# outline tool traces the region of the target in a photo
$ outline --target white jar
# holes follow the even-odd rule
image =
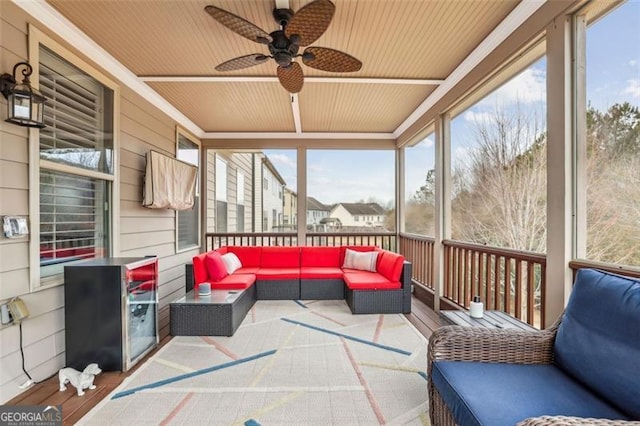
[[[479,318],[477,319],[483,318],[484,308],[483,304],[479,296],[474,296],[473,300],[471,301],[470,306],[469,315],[473,318]]]

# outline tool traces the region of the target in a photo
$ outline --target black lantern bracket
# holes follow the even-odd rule
[[[44,128],[44,109],[46,98],[36,89],[32,88],[29,78],[33,72],[32,66],[26,62],[19,62],[13,68],[13,76],[7,73],[0,75],[0,91],[7,100],[7,122],[27,127]],[[21,71],[23,78],[21,83],[17,83],[16,74],[20,67],[24,67]]]

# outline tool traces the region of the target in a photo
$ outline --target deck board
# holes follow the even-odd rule
[[[159,333],[161,338],[160,345],[148,354],[128,372],[106,372],[96,376],[94,384],[98,387],[93,390],[86,390],[84,396],[77,397],[75,388],[69,386],[65,392],[60,392],[57,374],[46,380],[34,386],[6,403],[8,405],[62,405],[63,425],[72,425],[76,423],[94,407],[107,396],[150,357],[154,354],[172,338],[169,334],[169,308],[159,310]],[[413,297],[412,302],[412,313],[404,315],[428,340],[434,330],[440,326],[438,315],[424,303]]]

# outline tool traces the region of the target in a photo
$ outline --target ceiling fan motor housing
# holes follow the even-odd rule
[[[300,46],[286,36],[283,30],[279,30],[271,33],[270,35],[273,40],[269,45],[269,51],[276,62],[281,66],[285,67],[289,66],[293,59],[297,54]]]

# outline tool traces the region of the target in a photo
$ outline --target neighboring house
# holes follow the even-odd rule
[[[307,197],[307,226],[313,226],[314,228],[321,224],[322,219],[328,218],[331,210],[330,206],[323,204],[316,199],[312,197]]]
[[[284,214],[283,225],[288,229],[295,230],[297,223],[297,193],[290,189],[285,187],[284,190],[284,203],[283,210]]]
[[[329,217],[340,221],[342,227],[382,227],[384,224],[385,211],[378,203],[339,203],[332,207]]]
[[[207,169],[207,176],[208,200],[215,200],[214,205],[210,202],[206,217],[205,228],[207,232],[251,232],[252,202],[253,189],[251,180],[253,163],[253,153],[235,153],[227,151],[217,151],[210,150],[206,153],[208,163],[215,165]]]
[[[253,153],[254,183],[254,204],[255,208],[254,227],[254,232],[269,232],[281,229],[284,222],[284,191],[286,183],[273,164],[264,153]]]

